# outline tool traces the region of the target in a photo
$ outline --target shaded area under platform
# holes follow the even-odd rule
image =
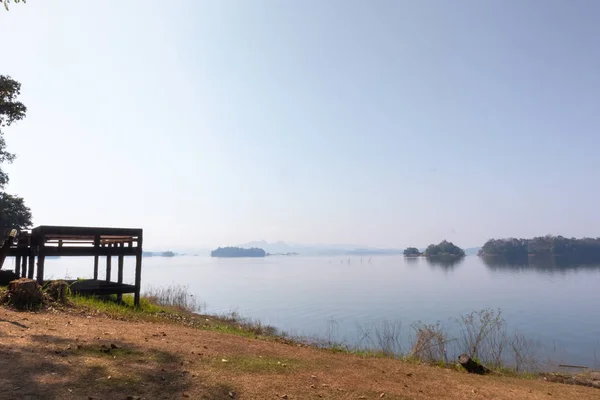
[[[117,294],[136,293],[136,289],[135,285],[100,280],[88,279],[83,280],[66,280],[72,293],[86,295],[104,295]]]

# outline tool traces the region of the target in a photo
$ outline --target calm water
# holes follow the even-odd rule
[[[423,259],[406,260],[402,257],[362,257],[336,257],[281,257],[258,259],[215,259],[204,257],[144,258],[143,287],[176,284],[187,285],[199,303],[205,304],[208,312],[220,313],[233,311],[297,335],[328,337],[350,344],[356,343],[364,329],[378,326],[385,321],[401,322],[404,340],[409,340],[410,324],[416,321],[435,323],[439,321],[457,334],[455,321],[460,315],[485,308],[501,308],[511,330],[516,329],[531,339],[539,342],[538,356],[558,362],[600,367],[600,266],[558,268],[549,262],[527,267],[490,266],[474,255],[455,265],[433,264]],[[48,275],[56,277],[91,277],[93,264],[91,259],[64,258],[47,262]],[[126,264],[125,280],[133,281],[133,264]]]

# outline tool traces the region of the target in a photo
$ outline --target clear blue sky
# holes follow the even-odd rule
[[[9,149],[19,154],[15,163],[7,168],[11,177],[9,191],[24,196],[38,224],[98,225],[143,227],[148,247],[211,246],[262,239],[306,243],[353,243],[378,246],[423,246],[446,238],[464,247],[479,245],[490,237],[529,236],[551,233],[569,236],[600,236],[600,2],[539,0],[521,1],[142,1],[29,1],[0,12],[0,72],[23,82],[22,99],[29,108],[27,119],[5,131]]]

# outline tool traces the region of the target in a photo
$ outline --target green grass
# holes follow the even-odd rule
[[[100,313],[112,317],[132,317],[151,316],[160,313],[173,313],[177,311],[169,307],[159,305],[152,302],[148,299],[144,297],[140,298],[140,307],[134,307],[134,297],[131,295],[123,295],[122,302],[117,302],[116,295],[104,296],[94,296],[72,295],[68,297],[74,307],[79,308],[94,313]]]
[[[218,368],[230,371],[245,373],[262,374],[285,374],[297,371],[301,368],[302,364],[300,360],[285,358],[280,358],[265,356],[243,356],[241,357],[235,356],[230,358],[220,359],[211,360],[211,366],[214,368]]]
[[[251,338],[274,338],[282,340],[273,327],[264,325],[259,322],[242,318],[235,313],[218,316],[207,316],[194,314],[177,306],[167,306],[157,304],[155,298],[140,297],[140,307],[134,307],[132,295],[124,295],[121,303],[117,302],[116,295],[98,297],[96,296],[70,295],[69,299],[72,306],[91,314],[101,314],[113,319],[140,320],[178,323],[195,328]]]

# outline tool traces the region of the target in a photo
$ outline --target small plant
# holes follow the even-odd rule
[[[410,356],[421,361],[436,363],[443,363],[447,362],[446,345],[448,343],[447,334],[439,322],[436,324],[427,324],[420,322],[418,322],[411,325],[411,327],[415,333],[415,337]]]
[[[187,286],[179,285],[171,285],[166,287],[158,287],[150,286],[143,295],[143,296],[160,305],[174,307],[187,311],[194,312],[198,312],[201,308],[197,303],[196,299],[193,295],[189,294]]]

